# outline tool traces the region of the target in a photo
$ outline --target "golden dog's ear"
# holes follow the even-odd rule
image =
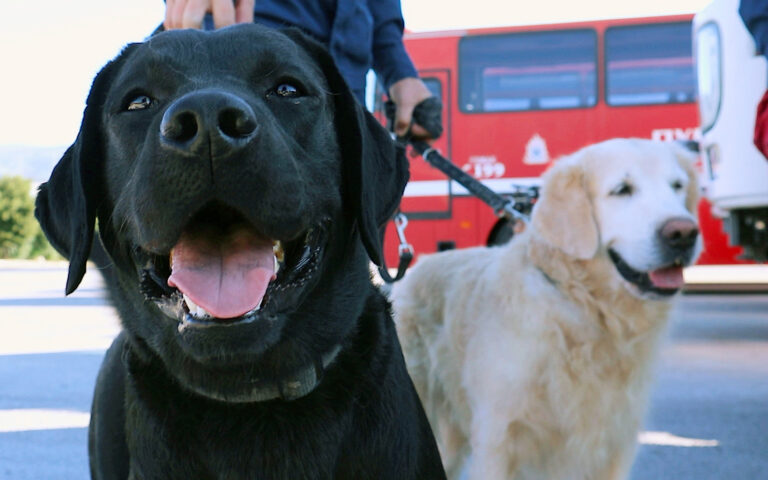
[[[586,187],[583,168],[577,161],[577,157],[568,157],[557,162],[542,178],[542,188],[540,197],[535,205],[532,215],[532,225],[544,241],[571,256],[582,259],[592,258],[596,254],[599,244],[599,232],[592,210],[592,204]]]
[[[700,195],[700,188],[698,178],[698,174],[694,166],[698,156],[698,152],[690,149],[687,144],[679,143],[676,142],[673,146],[675,155],[679,164],[687,174],[689,182],[686,192],[686,207],[694,216],[698,217],[698,206]]]

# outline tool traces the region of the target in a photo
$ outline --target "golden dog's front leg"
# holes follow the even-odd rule
[[[624,480],[628,478],[633,456],[633,448],[631,448],[627,451],[616,451],[607,465],[596,473],[594,480]]]
[[[511,480],[517,467],[517,459],[515,455],[510,455],[509,443],[514,440],[509,436],[509,423],[500,420],[489,408],[481,408],[474,411],[471,428],[471,458],[467,469],[469,480]]]

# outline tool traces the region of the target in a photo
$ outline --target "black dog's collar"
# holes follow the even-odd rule
[[[255,388],[252,392],[251,401],[261,402],[280,398],[287,401],[294,400],[305,396],[312,392],[322,380],[325,370],[336,358],[341,349],[341,345],[336,344],[332,349],[324,354],[317,363],[304,367],[296,374],[281,381],[271,382]]]
[[[234,397],[221,395],[215,392],[206,391],[194,386],[187,385],[186,387],[205,397],[224,402],[233,403],[241,403],[262,402],[279,399],[286,401],[296,400],[309,394],[319,385],[328,366],[336,359],[342,348],[340,344],[336,344],[313,364],[305,366],[292,375],[288,376],[281,380],[256,382],[251,392]],[[123,357],[127,362],[129,351],[136,354],[135,359],[142,365],[148,360],[141,350],[137,351],[126,343]]]
[[[336,344],[313,365],[307,365],[294,374],[281,380],[266,382],[260,382],[245,396],[241,398],[235,398],[219,396],[210,392],[197,392],[204,395],[221,401],[242,403],[249,402],[261,402],[278,399],[289,401],[298,399],[307,395],[315,389],[322,379],[326,368],[335,360],[341,350],[341,345]]]

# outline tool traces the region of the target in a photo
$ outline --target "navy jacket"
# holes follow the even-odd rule
[[[402,40],[404,25],[401,10],[400,0],[255,0],[255,22],[277,27],[282,26],[297,26],[327,45],[343,76],[359,99],[363,99],[367,71],[373,68],[386,88],[402,78],[418,76],[410,58],[406,52]]]
[[[372,67],[387,90],[394,83],[406,77],[419,77],[403,45],[403,34],[404,22],[399,0],[256,0],[254,11],[254,21],[273,27],[292,26],[300,28],[328,46],[338,68],[357,98],[363,101],[365,89],[365,76]]]
[[[363,103],[367,73],[372,67],[387,90],[394,83],[406,77],[419,77],[401,41],[404,29],[400,0],[256,0],[254,10],[254,22],[277,28],[289,26],[298,27],[326,45],[329,49],[342,75],[358,99]],[[208,15],[203,24],[205,29],[213,29],[213,19]]]
[[[740,0],[739,13],[745,24],[755,40],[758,48],[761,53],[768,57],[768,0]]]

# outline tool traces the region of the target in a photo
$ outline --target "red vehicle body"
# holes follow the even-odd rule
[[[587,145],[614,137],[635,137],[665,140],[697,140],[699,135],[691,36],[692,15],[593,21],[576,23],[406,34],[405,46],[429,88],[443,99],[444,135],[433,145],[447,158],[498,193],[513,195],[517,186],[537,185],[541,174],[555,159]],[[409,221],[406,234],[417,255],[445,249],[494,244],[504,226],[488,206],[470,195],[463,188],[426,163],[420,156],[411,155],[411,176],[401,206]],[[737,264],[740,249],[729,245],[720,220],[712,217],[707,201],[701,201],[700,216],[705,248],[699,264]],[[385,256],[389,267],[397,264],[399,242],[391,225],[386,231]]]

